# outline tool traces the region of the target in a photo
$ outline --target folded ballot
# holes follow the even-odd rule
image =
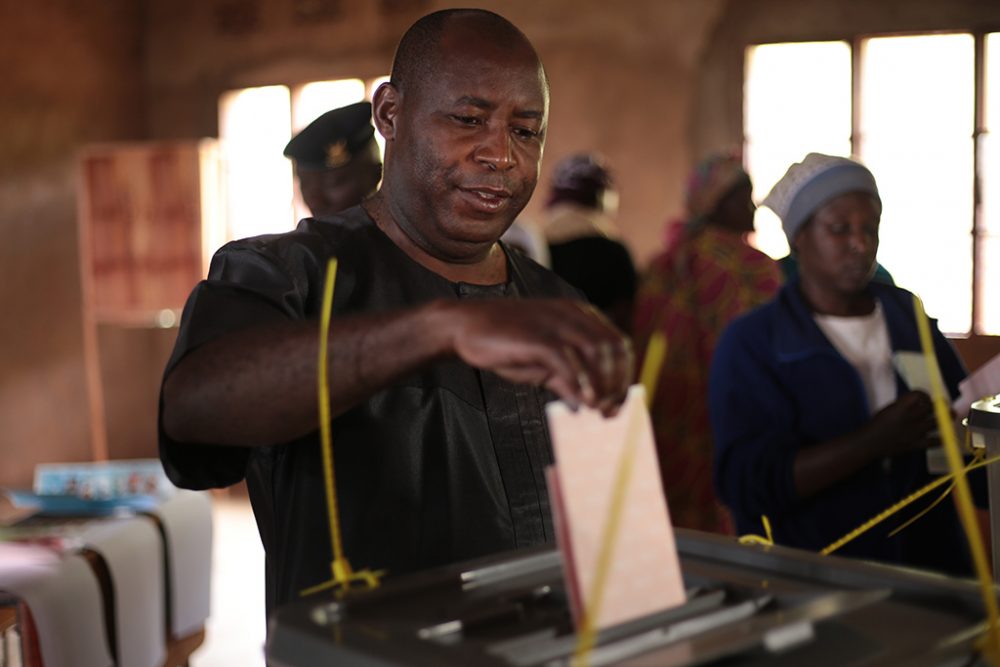
[[[650,421],[641,385],[631,387],[627,399],[615,418],[605,418],[597,411],[584,408],[574,411],[560,401],[547,405],[547,417],[555,454],[555,465],[547,471],[558,544],[562,556],[570,604],[578,629],[587,613],[592,615],[591,625],[598,630],[685,603],[685,593],[672,526],[661,481]]]
[[[960,396],[953,403],[952,408],[960,418],[968,415],[971,404],[986,397],[1000,393],[1000,355],[996,355],[991,360],[984,364],[959,383]]]

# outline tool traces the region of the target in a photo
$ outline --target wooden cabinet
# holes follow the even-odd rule
[[[110,413],[133,423],[115,423],[113,430],[124,440],[155,435],[155,397],[158,390],[158,377],[166,360],[162,346],[163,328],[175,327],[188,294],[206,272],[208,259],[226,232],[220,216],[220,172],[216,140],[199,140],[96,144],[87,147],[80,153],[78,211],[85,356],[94,458],[109,458],[108,419]],[[122,358],[139,359],[149,368],[131,368],[126,378],[114,371],[115,386],[108,382],[109,369],[120,369],[117,359],[100,358],[109,351],[98,337],[111,331],[116,344],[111,354],[121,353]],[[140,407],[107,410],[116,395]],[[131,458],[140,452],[124,451],[120,454]]]

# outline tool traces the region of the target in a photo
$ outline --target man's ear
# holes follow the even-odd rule
[[[396,122],[398,117],[401,100],[401,95],[398,89],[390,82],[384,82],[378,88],[373,97],[373,119],[375,127],[387,142],[393,141],[396,133]]]

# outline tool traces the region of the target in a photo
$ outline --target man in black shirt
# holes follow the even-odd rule
[[[354,568],[386,569],[392,575],[553,540],[543,469],[553,460],[542,408],[551,395],[611,412],[621,403],[632,375],[632,352],[625,337],[592,308],[570,298],[574,292],[548,271],[512,252],[498,239],[529,200],[536,183],[547,123],[548,87],[544,71],[528,39],[504,18],[482,10],[446,10],[423,17],[405,34],[397,50],[390,81],[378,88],[373,103],[375,125],[386,139],[385,172],[380,190],[361,206],[322,220],[306,219],[295,232],[233,242],[216,253],[208,278],[196,287],[186,306],[177,345],[166,371],[161,395],[160,452],[166,471],[175,484],[192,488],[225,486],[246,478],[267,558],[268,611],[329,578],[331,558],[325,512],[316,389],[317,330],[327,259],[336,255],[340,263],[329,338],[332,433],[344,547]]]

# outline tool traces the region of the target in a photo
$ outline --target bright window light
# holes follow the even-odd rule
[[[784,43],[755,46],[747,48],[744,99],[744,161],[753,180],[755,202],[762,200],[791,164],[800,161],[809,151],[848,156],[851,151],[851,49],[845,41]],[[778,218],[768,209],[759,207],[755,220],[756,232],[753,244],[776,259],[787,255],[789,249]]]
[[[977,260],[980,273],[977,329],[979,334],[1000,335],[1000,33],[986,35],[985,50],[985,133],[980,144],[981,193],[980,244]]]
[[[368,81],[368,85],[367,96],[370,100],[373,98],[375,92],[381,84],[390,81],[390,75],[384,75]]]
[[[291,230],[294,225],[292,202],[292,164],[281,154],[290,136],[291,112],[289,89],[284,86],[267,86],[234,91],[223,95],[220,101],[220,141],[228,230],[227,237],[232,239]]]
[[[922,296],[929,314],[938,318],[944,332],[967,333],[971,325],[972,267],[974,79],[974,41],[970,34],[870,38],[862,42],[861,122],[856,152],[876,177],[883,203],[879,258],[900,285]]]
[[[307,125],[313,120],[327,111],[361,101],[366,98],[366,85],[361,79],[344,79],[342,80],[317,81],[304,84],[295,91],[293,107],[294,111],[292,123],[292,130],[297,132]]]

